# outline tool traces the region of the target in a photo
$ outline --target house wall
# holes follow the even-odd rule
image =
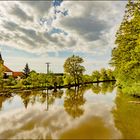
[[[13,75],[13,73],[11,72],[5,72],[6,75],[9,76]]]

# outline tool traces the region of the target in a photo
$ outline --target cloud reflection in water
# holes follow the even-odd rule
[[[121,138],[121,135],[119,131],[115,128],[112,114],[111,113],[112,107],[114,107],[114,105],[113,101],[115,97],[115,93],[108,93],[105,95],[97,95],[92,93],[92,90],[87,90],[84,94],[84,99],[85,97],[86,101],[82,107],[84,111],[84,113],[79,117],[75,118],[70,115],[67,112],[65,108],[62,104],[57,104],[57,101],[50,107],[48,111],[44,111],[44,104],[40,104],[38,103],[31,105],[28,106],[27,109],[23,108],[16,108],[10,111],[6,112],[3,113],[0,117],[0,138],[3,139],[9,138],[18,139],[30,139],[28,138],[37,139],[44,139],[49,138],[55,139],[62,138],[66,139],[67,138],[108,138]],[[57,100],[65,100],[66,95],[59,99]],[[111,95],[114,94],[114,96]]]

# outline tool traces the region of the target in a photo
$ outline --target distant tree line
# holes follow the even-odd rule
[[[62,87],[66,85],[68,85],[68,87],[71,87],[71,85],[75,85],[77,86],[86,83],[96,82],[110,80],[115,80],[114,74],[112,70],[110,69],[105,69],[103,68],[99,71],[92,71],[94,72],[90,75],[84,74],[85,70],[85,67],[81,65],[84,61],[82,57],[73,55],[72,56],[67,58],[64,64],[64,74],[62,75],[56,74],[52,72],[47,73],[38,73],[35,71],[30,69],[28,65],[28,63],[26,63],[25,67],[23,70],[24,75],[22,77],[18,78],[14,78],[11,76],[10,75],[7,79],[3,80],[2,75],[0,80],[3,88],[35,88],[48,87],[57,88]],[[1,71],[3,70],[1,69],[0,69]]]

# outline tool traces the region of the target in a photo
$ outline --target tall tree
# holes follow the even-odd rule
[[[81,57],[73,55],[71,57],[67,58],[64,64],[64,70],[66,73],[66,74],[70,75],[73,79],[75,83],[75,84],[79,84],[80,82],[80,80],[82,80],[83,73],[85,70],[84,66],[83,66],[80,64],[84,62],[84,61]]]
[[[116,42],[117,47],[113,49],[112,54],[111,64],[115,67],[116,78],[117,80],[123,87],[128,86],[130,87],[135,86],[140,82],[140,39],[140,0],[133,1],[129,0],[128,4],[126,5],[126,9],[124,17],[119,29],[116,34],[116,39],[115,44]]]
[[[27,78],[30,72],[29,65],[28,67],[28,63],[26,63],[25,68],[23,70],[26,77]]]

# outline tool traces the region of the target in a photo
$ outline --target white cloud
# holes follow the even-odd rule
[[[43,2],[39,1],[31,2],[11,2],[1,2],[0,9],[0,13],[3,14],[0,24],[0,35],[1,45],[3,44],[27,51],[31,51],[35,53],[43,53],[68,50],[78,51],[90,53],[94,52],[94,48],[102,46],[105,47],[109,45],[113,34],[111,32],[114,27],[114,25],[120,23],[121,16],[122,12],[123,11],[119,10],[124,8],[124,2],[120,2],[123,4],[119,6],[118,2],[86,2],[88,1],[81,2],[67,1],[63,2],[59,9],[68,9],[69,15],[65,17],[58,14],[57,19],[53,21],[52,27],[56,27],[62,29],[69,34],[66,36],[62,34],[52,35],[47,34],[46,28],[41,27],[38,20],[42,17],[49,17],[53,15],[52,11],[51,2]]]
[[[120,24],[123,14],[122,12],[124,9],[125,2],[115,2],[106,1],[102,2],[88,2],[85,1],[81,2],[67,2],[67,3],[62,6],[64,6],[68,9],[70,9],[70,16],[63,18],[61,16],[61,20],[59,20],[55,26],[59,26],[65,30],[70,34],[76,38],[78,38],[77,42],[82,42],[81,50],[83,47],[87,48],[87,52],[91,52],[94,51],[94,48],[99,47],[103,47],[107,49],[108,47],[112,45],[110,42],[110,40],[114,41],[114,37],[116,32],[117,31],[112,29],[116,29],[116,25]],[[80,12],[79,9],[83,9]],[[92,48],[92,50],[90,49],[88,48]],[[113,30],[114,32],[111,31]]]
[[[21,58],[16,59],[16,56],[8,55],[5,59],[6,64],[14,70],[22,70],[26,62],[31,63],[31,68],[39,72],[44,72],[44,62],[49,61],[52,63],[52,70],[55,72],[63,72],[63,64],[65,60],[66,56],[65,51],[70,52],[75,54],[82,53],[86,56],[84,65],[89,69],[87,73],[91,73],[94,68],[98,69],[102,67],[107,67],[111,54],[111,50],[114,46],[115,34],[118,28],[124,13],[124,7],[126,2],[108,1],[79,1],[81,2],[73,1],[64,1],[60,7],[58,7],[58,10],[68,9],[68,17],[58,13],[55,21],[54,19],[48,28],[49,25],[41,26],[38,19],[43,18],[49,18],[54,16],[54,8],[51,7],[51,2],[41,1],[10,1],[12,2],[0,1],[0,46],[8,46],[11,48],[15,48],[21,51],[25,51],[32,54],[38,54],[37,58],[32,58],[21,56]],[[54,28],[61,30],[60,33],[49,34],[46,29],[51,30]],[[54,57],[49,56],[49,53],[55,53],[56,56]],[[61,32],[61,31],[67,32],[68,36]],[[59,55],[60,52],[63,53],[63,56]],[[91,62],[95,62],[93,66]]]

